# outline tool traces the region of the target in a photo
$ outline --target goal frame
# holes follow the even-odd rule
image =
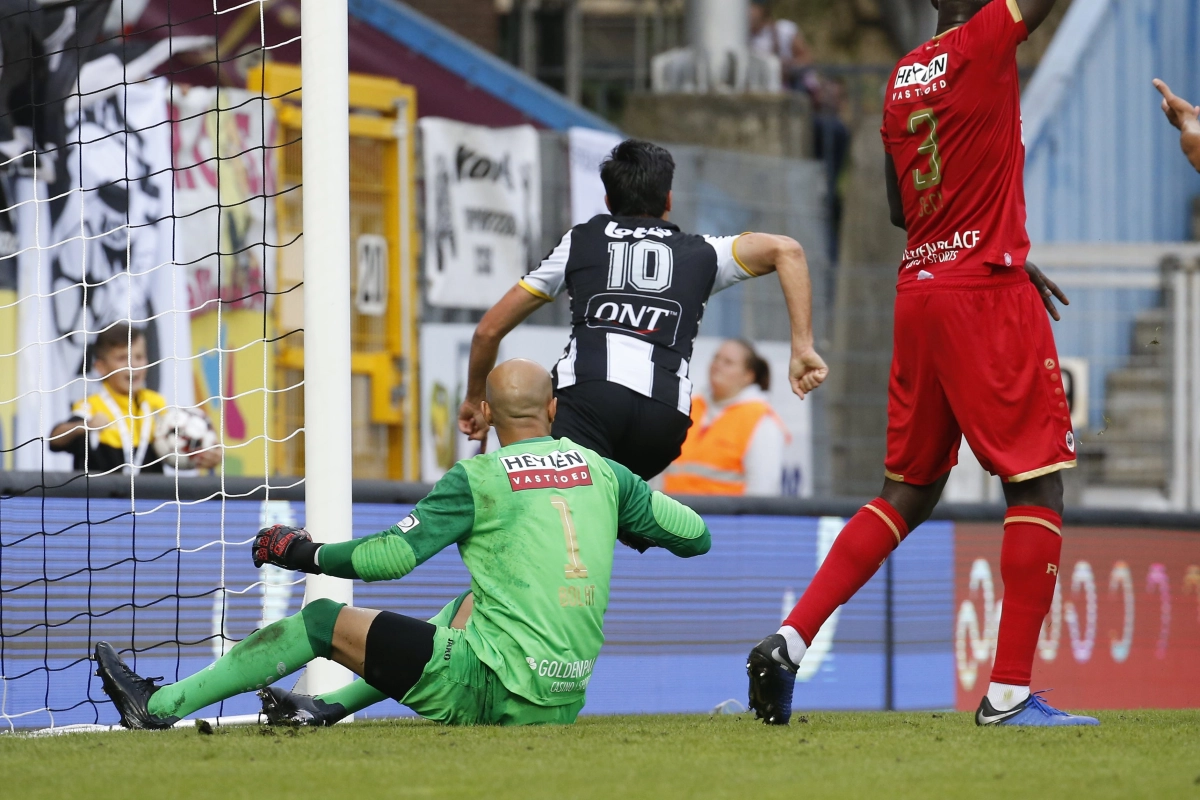
[[[304,296],[305,508],[306,526],[318,542],[336,542],[350,539],[353,524],[351,418],[350,233],[348,0],[322,0],[301,4],[301,68],[305,110],[302,122],[304,191],[303,220]],[[307,666],[305,689],[310,694],[326,693],[349,683],[349,670],[327,659],[318,659]],[[353,586],[348,580],[312,574],[306,579],[305,605],[321,597],[348,604],[353,603]]]

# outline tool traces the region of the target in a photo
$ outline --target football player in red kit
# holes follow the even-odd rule
[[[975,716],[979,725],[1095,725],[1098,720],[1059,712],[1030,691],[1031,668],[1042,622],[1051,605],[1061,551],[1063,496],[1061,470],[1075,466],[1075,443],[1047,311],[1058,317],[1050,297],[1066,300],[1026,258],[1029,250],[1023,183],[1024,160],[1016,49],[1051,11],[1055,0],[939,0],[932,0],[939,12],[937,36],[900,60],[886,88],[883,133],[887,186],[893,224],[907,229],[908,243],[899,271],[889,395],[884,491],[848,522],[784,626],[750,651],[750,704],[767,723],[782,724],[790,717],[794,673],[822,623],[866,583],[908,533],[929,517],[942,492],[963,436],[983,466],[1003,479],[1007,505],[1000,565],[1005,591],[991,685]]]

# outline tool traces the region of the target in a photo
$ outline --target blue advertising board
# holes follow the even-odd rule
[[[248,543],[261,525],[279,521],[303,524],[303,504],[229,500],[192,504],[147,500],[5,498],[0,509],[0,728],[117,721],[87,660],[95,640],[110,640],[141,674],[175,680],[196,671],[263,624],[300,609],[304,576],[251,566]],[[746,700],[745,655],[757,639],[774,630],[809,581],[844,521],[828,517],[708,516],[714,547],[706,556],[684,560],[655,549],[643,554],[618,546],[603,648],[590,685],[585,713],[706,712],[726,699]],[[891,558],[892,703],[895,708],[949,708],[954,702],[952,522],[929,522]],[[828,622],[813,646],[797,685],[796,707],[813,709],[882,709],[888,697],[887,570],[883,570]],[[355,603],[427,619],[471,583],[456,550],[441,553],[399,582],[355,585]],[[409,505],[355,504],[355,536],[386,529],[410,511]],[[258,701],[250,694],[200,712],[200,716],[253,713]],[[407,713],[390,700],[366,712],[365,716]]]

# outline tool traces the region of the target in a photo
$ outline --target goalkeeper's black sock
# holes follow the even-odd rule
[[[230,651],[207,668],[179,682],[162,687],[153,694],[147,706],[149,712],[158,717],[184,717],[204,707],[244,692],[262,688],[295,671],[317,657],[330,657],[334,625],[343,604],[320,598],[309,604],[299,613],[278,621],[256,632],[234,646]]]

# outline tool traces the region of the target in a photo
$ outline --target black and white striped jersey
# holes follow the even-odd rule
[[[554,250],[520,284],[530,292],[549,301],[566,289],[571,299],[572,336],[553,372],[556,389],[592,381],[610,381],[690,414],[691,401],[690,358],[708,297],[752,275],[735,256],[736,236],[716,237],[683,233],[676,225],[654,218],[599,215],[567,232]]]

